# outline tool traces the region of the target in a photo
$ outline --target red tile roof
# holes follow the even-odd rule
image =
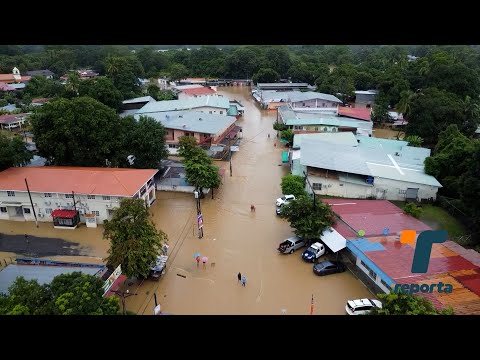
[[[418,231],[431,230],[431,228],[411,216],[406,214],[399,208],[387,200],[369,200],[347,199],[324,199],[323,201],[331,205],[334,212],[338,215],[351,227],[357,231],[361,230],[365,230],[365,236],[371,236],[382,235],[384,228],[389,228],[389,234],[396,234],[403,230],[410,229]]]
[[[152,177],[159,171],[156,169],[130,169],[110,168],[76,167],[46,166],[48,167],[28,167],[10,168],[0,173],[0,190],[21,191],[27,191],[25,183],[25,178],[27,178],[30,190],[31,192],[52,193],[70,193],[73,191],[80,194],[101,195],[122,196],[131,197]]]
[[[371,116],[370,109],[366,108],[357,108],[343,107],[339,107],[339,115],[341,116],[345,116],[357,119],[369,121],[371,120]]]
[[[15,89],[7,84],[5,83],[0,82],[0,90],[5,91],[14,91]]]
[[[31,80],[31,76],[21,76],[21,82],[27,81]]]
[[[199,87],[201,88],[196,88],[186,89],[182,90],[182,92],[188,95],[209,95],[217,93],[212,89],[207,87]]]
[[[57,209],[53,211],[52,210],[51,216],[53,217],[57,217],[71,219],[76,215],[77,211],[73,210],[65,210]]]

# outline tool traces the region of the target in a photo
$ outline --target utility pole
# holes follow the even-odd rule
[[[129,293],[129,291],[127,288],[126,292],[121,291],[117,290],[115,291],[111,291],[121,298],[122,303],[123,315],[126,315],[126,304],[125,299],[130,296],[137,295],[136,293]]]
[[[231,145],[229,149],[230,157],[230,175],[232,178],[232,156]]]
[[[32,208],[33,213],[35,218],[36,227],[38,228],[38,222],[34,205],[32,199],[28,184],[27,180],[25,177],[25,181],[27,189],[27,190],[29,197]]]

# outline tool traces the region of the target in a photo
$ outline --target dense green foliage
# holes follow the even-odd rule
[[[115,210],[112,220],[104,222],[104,238],[110,241],[110,248],[108,251],[107,263],[111,268],[115,268],[120,264],[122,267],[122,272],[129,277],[144,278],[148,276],[150,269],[162,247],[168,240],[167,235],[160,230],[156,229],[155,225],[149,217],[149,212],[143,199],[132,199],[126,198],[121,201],[119,208]]]
[[[27,150],[25,144],[20,137],[16,137],[10,138],[0,132],[0,171],[4,170],[10,167],[15,166],[23,165],[29,162],[29,161],[33,156],[33,154]]]
[[[404,212],[416,218],[420,218],[420,217],[422,214],[422,208],[418,206],[414,203],[412,202],[408,202],[410,203],[406,203],[403,207]]]
[[[304,238],[314,240],[319,239],[325,229],[331,226],[335,223],[335,216],[330,206],[316,199],[315,208],[312,200],[309,196],[303,195],[283,206],[282,212],[280,213],[280,217],[287,219],[294,230],[295,234]]]
[[[408,293],[391,291],[389,294],[377,294],[378,297],[382,303],[382,308],[374,308],[368,315],[453,315],[454,313],[452,309],[448,307],[440,311],[436,310],[432,304],[428,299],[421,296],[415,296]]]
[[[306,194],[305,185],[305,181],[303,177],[296,175],[292,175],[290,174],[283,177],[281,182],[282,194],[294,195],[295,197],[299,197]]]
[[[101,279],[95,276],[84,274],[80,272],[74,272],[56,276],[50,284],[39,285],[36,280],[27,281],[22,277],[18,277],[9,289],[9,294],[0,294],[0,315],[116,315],[119,311],[119,306],[118,301],[115,297],[105,298],[103,296],[104,291],[102,287],[104,283]]]

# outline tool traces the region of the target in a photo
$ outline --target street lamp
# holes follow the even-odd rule
[[[126,292],[120,291],[119,290],[111,291],[121,298],[122,303],[123,315],[126,315],[126,308],[125,299],[130,296],[137,295],[136,293],[129,293],[129,291],[127,288]]]
[[[305,171],[303,171],[304,177],[305,175],[305,180],[309,186],[313,194],[313,207],[314,211],[316,207],[316,203],[315,199],[316,201],[315,195],[316,195],[312,185],[311,184],[309,180]]]

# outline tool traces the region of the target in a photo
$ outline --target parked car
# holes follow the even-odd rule
[[[280,215],[282,211],[283,208],[280,206],[281,207],[277,207],[276,210],[276,215]]]
[[[150,270],[149,277],[153,280],[159,280],[159,279],[166,271],[166,265],[168,258],[168,256],[164,255],[158,255],[156,260],[154,264],[152,264],[152,266]]]
[[[280,207],[285,204],[291,201],[296,199],[294,195],[283,195],[283,196],[277,199],[276,202],[276,206],[279,207]]]
[[[317,275],[322,276],[337,273],[343,272],[346,270],[346,266],[342,263],[339,261],[323,261],[314,265],[313,270],[313,272]]]
[[[306,241],[302,238],[297,236],[294,236],[287,239],[280,244],[278,250],[282,253],[289,253],[291,254],[296,250],[306,245]]]
[[[361,315],[368,314],[372,309],[377,308],[382,308],[382,304],[381,302],[377,300],[367,299],[357,299],[355,300],[348,300],[345,308],[348,315]]]
[[[302,256],[303,260],[310,262],[314,262],[320,257],[326,253],[326,249],[325,245],[319,242],[317,242],[313,244],[302,253]]]

